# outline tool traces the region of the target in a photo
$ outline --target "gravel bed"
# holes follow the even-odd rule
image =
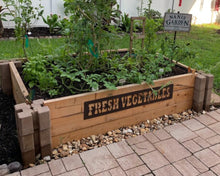
[[[200,115],[201,115],[201,113],[197,113],[190,109],[186,111],[178,114],[167,115],[163,115],[163,116],[152,120],[148,120],[139,124],[131,126],[120,128],[115,130],[109,131],[106,134],[92,135],[86,138],[81,138],[83,139],[79,140],[70,141],[64,144],[59,145],[58,147],[53,149],[52,153],[52,157],[48,156],[42,159],[41,159],[40,155],[37,156],[36,161],[38,161],[34,164],[30,164],[31,167],[35,165],[42,164],[53,159],[57,159],[73,155],[73,154],[77,154],[85,151],[104,146],[109,144],[118,142],[126,139],[130,137],[133,137],[158,130],[163,128],[167,126],[182,122],[196,117]],[[216,110],[216,108],[212,106],[210,110]],[[203,111],[202,113],[203,115],[207,112]]]

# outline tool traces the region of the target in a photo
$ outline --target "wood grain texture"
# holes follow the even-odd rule
[[[190,89],[178,90],[180,91],[175,91],[173,95],[173,98],[168,100],[163,101],[154,103],[128,109],[122,111],[116,112],[98,117],[86,120],[84,120],[84,114],[82,113],[75,114],[70,116],[51,120],[51,132],[52,136],[54,136],[73,131],[85,128],[91,126],[108,122],[124,118],[127,116],[129,116],[143,112],[146,112],[152,110],[158,110],[159,107],[169,107],[174,105],[180,102],[189,101],[189,102],[193,100],[193,88],[188,88]]]
[[[117,90],[100,90],[100,91],[81,94],[59,98],[44,101],[44,105],[48,106],[50,108],[51,118],[52,119],[54,119],[64,117],[68,117],[68,116],[84,112],[84,102],[87,101],[95,100],[109,97],[122,94],[141,90],[148,89],[150,86],[145,83],[141,84],[133,84],[122,86],[117,87]],[[167,78],[165,78],[154,81],[154,85],[151,87],[157,87],[165,85],[165,84],[170,83],[174,84],[174,92],[179,90],[183,90],[191,88],[194,88],[195,74],[189,73],[188,74],[175,76]]]
[[[99,134],[103,134],[110,130],[116,129],[120,127],[123,127],[139,123],[149,119],[149,120],[163,115],[166,114],[178,113],[183,111],[192,107],[192,102],[186,101],[187,102],[183,102],[167,107],[160,107],[159,110],[157,109],[132,115],[127,117],[112,121],[96,125],[90,126],[90,127],[74,131],[56,136],[52,136],[52,147],[54,148],[58,146],[59,144],[78,139],[89,136],[93,134],[95,135]]]
[[[11,75],[11,79],[12,83],[13,91],[14,98],[16,102],[16,104],[23,103],[25,103],[27,98],[29,95],[29,94],[19,74],[16,68],[14,63],[13,62],[9,62],[10,71]]]

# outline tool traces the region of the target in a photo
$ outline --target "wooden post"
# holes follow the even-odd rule
[[[130,57],[132,52],[133,42],[134,38],[137,39],[141,39],[142,41],[141,46],[143,50],[144,45],[145,33],[145,31],[146,17],[131,17],[131,21],[130,36],[130,44],[129,51]],[[139,35],[135,37],[133,35],[133,30],[134,20],[142,20],[143,22],[143,26],[141,35]]]

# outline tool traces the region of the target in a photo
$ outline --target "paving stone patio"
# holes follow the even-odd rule
[[[81,153],[73,156],[51,161],[49,163],[36,166],[16,173],[10,174],[10,176],[52,176],[56,175],[67,176],[140,176],[192,176],[215,176],[220,175],[220,109],[201,116],[160,130],[135,137],[116,143],[105,146]]]

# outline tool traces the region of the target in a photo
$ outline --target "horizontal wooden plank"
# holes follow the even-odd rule
[[[146,17],[131,17],[131,20],[146,20]]]
[[[192,102],[184,102],[167,107],[160,108],[160,110],[156,109],[146,112],[132,115],[122,119],[114,120],[116,121],[107,122],[102,124],[91,126],[90,127],[71,132],[63,134],[56,136],[52,136],[52,147],[54,148],[58,146],[59,144],[89,136],[95,134],[103,134],[110,130],[116,129],[122,127],[131,125],[148,120],[155,119],[153,118],[159,117],[165,114],[169,114],[178,113],[186,110],[191,108],[192,106]]]
[[[176,91],[174,92],[173,97],[172,99],[155,103],[141,106],[113,113],[98,117],[86,120],[84,120],[84,114],[82,113],[77,114],[66,117],[56,119],[52,119],[51,122],[51,135],[54,136],[64,133],[70,132],[76,130],[82,129],[87,127],[112,121],[123,118],[143,112],[149,111],[154,109],[157,110],[161,107],[167,107],[186,101],[192,102],[193,100],[193,88],[189,88],[191,89],[187,89]]]
[[[11,75],[11,79],[12,83],[13,91],[14,98],[16,102],[16,104],[23,103],[25,103],[29,94],[19,74],[16,68],[14,63],[13,62],[9,62],[10,71]]]
[[[54,119],[71,115],[79,113],[84,111],[83,105],[85,101],[89,101],[97,99],[104,98],[108,97],[122,94],[141,90],[148,89],[149,87],[150,86],[145,83],[141,84],[133,84],[122,86],[117,87],[117,90],[100,90],[100,91],[81,94],[59,98],[54,99],[45,101],[44,104],[50,108],[51,115],[51,119]],[[156,87],[164,85],[168,83],[170,83],[174,84],[174,91],[187,89],[190,88],[194,88],[195,74],[189,73],[188,74],[175,76],[167,78],[165,78],[154,81],[154,85],[151,87]],[[76,107],[72,107],[76,105],[80,105]]]

